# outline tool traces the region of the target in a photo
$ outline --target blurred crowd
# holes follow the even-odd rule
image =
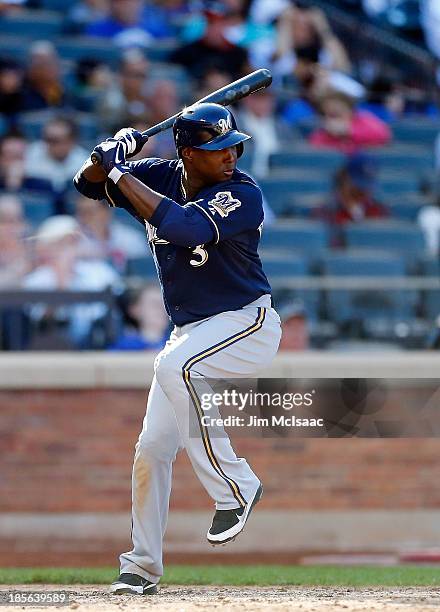
[[[332,246],[344,246],[338,228],[345,223],[390,216],[389,206],[374,194],[378,169],[367,151],[392,144],[394,122],[411,116],[440,120],[436,94],[393,70],[374,52],[360,60],[333,26],[326,13],[311,2],[284,0],[86,0],[70,3],[66,14],[64,4],[55,0],[0,0],[0,31],[13,36],[13,24],[34,15],[57,17],[57,35],[38,40],[31,36],[28,47],[20,54],[8,50],[6,37],[0,48],[0,291],[16,289],[102,291],[111,286],[117,298],[119,316],[110,342],[95,341],[94,330],[104,316],[103,306],[95,303],[60,307],[33,305],[24,314],[27,323],[39,330],[50,321],[64,330],[69,343],[76,348],[140,349],[161,347],[169,327],[156,285],[127,282],[129,260],[147,256],[148,246],[142,226],[136,227],[103,203],[90,201],[72,192],[72,178],[97,142],[128,126],[143,130],[178,112],[181,107],[262,66],[270,68],[274,76],[273,87],[244,99],[234,110],[241,128],[254,137],[247,151],[248,170],[259,180],[271,175],[271,155],[298,143],[316,150],[334,150],[345,156],[334,176],[332,192],[326,193],[312,215],[332,227]],[[408,33],[418,32],[419,45],[440,60],[438,1],[418,1],[417,25],[404,2],[341,0],[329,4],[358,16],[373,26],[385,22],[396,32],[403,23],[394,16],[400,8],[408,19]],[[440,211],[437,205],[436,179],[430,177],[433,200],[418,219],[426,233],[427,247],[432,254],[439,253]],[[174,158],[175,152],[171,130],[150,139],[139,156]],[[90,53],[65,53],[58,43],[60,36],[72,42],[70,49],[90,47]],[[440,138],[436,148],[436,168],[440,174]],[[1,313],[3,327],[8,323],[10,313],[7,309]],[[275,218],[267,201],[267,223]],[[8,335],[3,333],[2,348],[8,348]]]

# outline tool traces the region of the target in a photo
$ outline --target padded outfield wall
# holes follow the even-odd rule
[[[96,353],[70,354],[5,354],[0,357],[0,565],[114,564],[117,552],[128,549],[130,530],[130,477],[132,453],[144,414],[148,387],[151,382],[154,354],[127,355]],[[435,435],[395,439],[359,438],[330,439],[263,437],[233,438],[238,454],[246,457],[265,483],[265,495],[242,537],[234,545],[219,552],[208,549],[205,538],[214,506],[197,480],[184,453],[180,453],[175,465],[171,512],[166,541],[166,557],[175,560],[244,559],[254,562],[263,558],[275,561],[296,561],[305,554],[344,552],[395,555],[440,547],[440,489],[439,484],[440,440]],[[425,378],[427,386],[440,376],[440,357],[436,353],[330,354],[312,353],[279,354],[266,377],[324,378]]]

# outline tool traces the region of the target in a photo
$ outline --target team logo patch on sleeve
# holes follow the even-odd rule
[[[223,218],[227,217],[230,212],[241,206],[241,201],[233,197],[230,191],[225,191],[223,192],[219,192],[216,194],[214,199],[208,202],[208,207],[212,214],[218,213]]]

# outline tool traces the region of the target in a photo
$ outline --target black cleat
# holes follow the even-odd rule
[[[115,582],[112,583],[110,587],[110,592],[116,594],[131,594],[148,595],[157,594],[158,590],[157,585],[138,575],[130,573],[122,573]]]
[[[223,545],[234,540],[243,529],[252,510],[256,503],[262,498],[263,488],[261,482],[253,498],[247,503],[245,507],[229,510],[217,510],[215,514],[210,528],[207,534],[207,538],[210,544],[214,546],[219,545]]]

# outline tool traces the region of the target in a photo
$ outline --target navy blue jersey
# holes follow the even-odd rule
[[[105,197],[110,205],[124,208],[146,227],[150,245],[156,265],[167,311],[174,324],[180,326],[206,318],[225,311],[236,310],[255,300],[262,295],[271,293],[271,289],[263,270],[257,251],[263,219],[262,195],[260,189],[248,175],[236,169],[229,180],[203,189],[190,201],[186,201],[181,182],[183,163],[179,160],[166,160],[151,158],[129,163],[132,175],[156,192],[165,196],[149,221],[145,221],[113,182],[108,180],[102,193],[96,193],[92,197]]]

